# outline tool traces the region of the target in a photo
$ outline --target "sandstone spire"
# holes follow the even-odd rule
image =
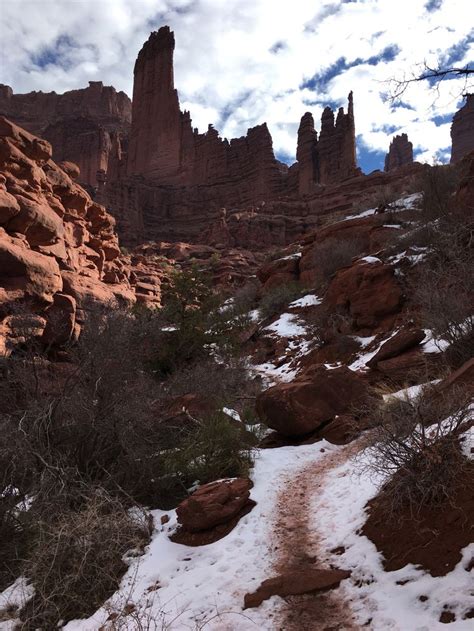
[[[348,110],[346,115],[343,108],[339,108],[336,120],[332,108],[326,107],[322,114],[321,125],[321,131],[318,144],[319,166],[319,178],[321,184],[333,183],[357,174],[354,113],[353,108],[353,95],[351,91],[348,96]]]
[[[180,165],[180,139],[181,117],[177,92],[174,87],[173,56],[175,43],[174,34],[167,25],[152,33],[140,51],[134,69],[134,83],[132,107],[132,123],[127,164],[127,172],[131,175],[141,175],[162,180],[177,173]]]
[[[301,119],[298,134],[296,158],[298,162],[298,189],[300,194],[309,194],[313,189],[315,183],[319,181],[317,146],[317,133],[314,127],[314,120],[311,112],[306,112]]]
[[[466,94],[466,102],[462,108],[454,115],[451,130],[452,145],[451,162],[453,163],[458,161],[468,153],[474,149],[474,94]]]
[[[386,155],[384,170],[388,172],[404,165],[413,163],[413,145],[408,139],[407,133],[404,133],[400,135],[394,136],[390,144],[389,151]]]

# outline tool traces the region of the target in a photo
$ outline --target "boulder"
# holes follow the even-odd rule
[[[256,405],[257,413],[261,421],[271,428],[286,436],[301,436],[317,430],[336,416],[347,412],[352,406],[361,404],[366,396],[366,385],[363,379],[346,367],[328,369],[323,366],[317,366],[311,372],[289,383],[281,383],[274,386],[265,391],[258,396]]]
[[[412,348],[419,345],[425,337],[424,330],[404,327],[382,345],[378,352],[368,361],[366,365],[372,368],[376,367],[378,362],[395,357]]]
[[[222,480],[203,485],[188,498],[183,501],[176,509],[178,521],[184,530],[191,532],[197,532],[211,529],[218,525],[225,523],[237,516],[248,503],[253,482],[246,478],[235,478]]]

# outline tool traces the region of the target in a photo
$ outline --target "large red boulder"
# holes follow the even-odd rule
[[[325,303],[328,307],[341,308],[348,310],[353,319],[355,328],[361,329],[368,328],[376,328],[382,324],[385,318],[398,312],[402,304],[402,290],[396,278],[392,267],[372,258],[368,260],[360,259],[352,265],[337,272],[329,286],[325,298]]]
[[[189,532],[198,532],[208,530],[227,522],[236,517],[249,502],[250,490],[253,482],[246,478],[235,478],[217,481],[202,486],[177,507],[177,518],[183,529]]]
[[[289,383],[280,383],[268,389],[259,395],[256,407],[258,415],[261,421],[271,428],[286,436],[302,436],[318,429],[337,415],[347,413],[352,406],[356,406],[364,401],[366,394],[366,384],[363,379],[346,367],[342,367],[331,370],[319,365],[309,374]]]

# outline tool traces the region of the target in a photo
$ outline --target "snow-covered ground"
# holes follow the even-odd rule
[[[157,621],[156,629],[185,630],[207,629],[217,631],[253,631],[258,628],[270,631],[277,629],[274,622],[279,610],[280,599],[266,601],[257,609],[243,610],[244,595],[256,589],[271,573],[271,567],[274,556],[272,532],[278,495],[283,489],[287,478],[300,469],[338,448],[326,443],[259,451],[251,477],[255,484],[250,495],[257,503],[256,507],[242,519],[233,531],[223,539],[207,546],[191,547],[171,542],[167,536],[176,529],[176,511],[166,511],[171,520],[164,526],[159,525],[164,511],[153,511],[156,529],[151,542],[142,557],[134,560],[118,591],[102,609],[89,619],[71,622],[64,627],[68,631],[96,631],[105,623],[110,611],[122,611],[127,604],[135,604],[144,622]],[[123,627],[131,630],[138,627]],[[320,451],[324,444],[326,451]]]
[[[429,573],[410,564],[396,571],[384,572],[381,555],[369,538],[356,534],[365,522],[365,505],[377,492],[377,481],[349,460],[330,472],[320,493],[313,498],[314,527],[321,533],[327,561],[352,571],[352,576],[341,584],[340,597],[349,602],[360,624],[376,631],[434,631],[448,628],[454,631],[468,631],[473,629],[473,620],[461,620],[462,616],[474,605],[474,596],[472,572],[465,571],[474,553],[474,543],[463,549],[462,558],[454,570],[443,577],[432,577]],[[456,614],[456,621],[447,626],[438,620],[445,604]],[[331,554],[330,550],[344,546],[345,551],[339,555]],[[420,600],[420,595],[428,598]]]

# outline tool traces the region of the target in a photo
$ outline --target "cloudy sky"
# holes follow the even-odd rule
[[[436,94],[424,83],[413,84],[400,101],[392,105],[384,96],[390,88],[387,80],[416,72],[418,64],[464,66],[474,60],[471,0],[239,0],[0,0],[0,82],[11,85],[16,93],[36,90],[61,92],[86,86],[89,80],[100,80],[131,95],[134,60],[150,31],[168,23],[176,33],[175,80],[183,108],[190,109],[194,125],[204,132],[210,122],[227,138],[243,135],[249,127],[267,120],[277,156],[290,163],[294,160],[298,122],[304,112],[312,111],[318,128],[323,106],[345,106],[348,92],[354,90],[356,125],[359,163],[366,172],[381,166],[392,135],[406,131],[413,143],[418,160],[449,160],[451,116],[462,102],[463,80],[444,81]]]

